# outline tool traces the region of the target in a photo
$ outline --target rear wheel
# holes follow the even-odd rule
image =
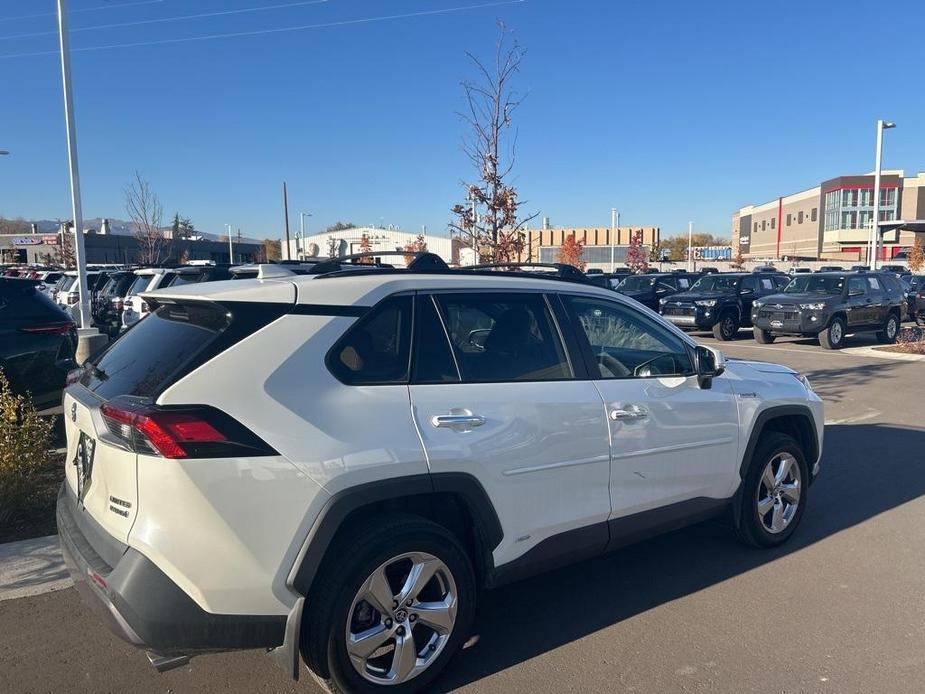
[[[890,314],[882,330],[877,332],[877,338],[881,343],[890,344],[894,343],[896,341],[899,330],[899,320],[895,314]]]
[[[797,442],[792,437],[776,432],[769,432],[761,436],[743,481],[741,506],[737,526],[737,531],[741,540],[748,544],[759,547],[772,547],[784,543],[795,530],[801,519],[805,508],[809,472],[804,453]]]
[[[720,316],[719,321],[713,326],[712,331],[716,339],[722,341],[730,341],[734,339],[738,332],[739,328],[739,323],[738,318],[733,311],[727,311]]]
[[[835,316],[828,326],[819,333],[819,340],[821,345],[827,349],[840,349],[844,344],[846,327],[844,321],[841,317]]]
[[[476,598],[475,581],[470,560],[456,538],[443,527],[418,517],[397,515],[356,529],[332,548],[336,558],[325,569],[312,601],[316,607],[303,625],[303,654],[310,669],[334,692],[417,692],[428,688],[462,646],[474,618]]]
[[[758,343],[763,344],[770,344],[774,342],[776,338],[771,332],[754,326],[753,330],[754,338]]]

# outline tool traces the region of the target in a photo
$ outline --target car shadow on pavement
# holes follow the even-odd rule
[[[834,425],[826,428],[822,474],[810,491],[802,523],[788,543],[773,550],[750,549],[738,543],[730,526],[717,521],[699,524],[610,554],[489,592],[484,596],[475,628],[480,640],[462,654],[437,685],[437,691],[448,691],[516,665],[663,604],[682,598],[798,551],[925,494],[925,460],[910,453],[925,450],[925,430],[873,424]]]
[[[827,402],[837,402],[846,398],[856,398],[863,387],[886,376],[891,375],[897,368],[908,367],[910,362],[884,360],[873,363],[855,364],[846,367],[807,370],[805,374],[812,384],[814,391]]]

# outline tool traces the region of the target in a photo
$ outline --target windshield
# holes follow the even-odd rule
[[[68,291],[73,286],[76,281],[76,276],[65,276],[59,286],[59,291]]]
[[[185,272],[183,273],[177,273],[173,279],[165,284],[164,286],[178,286],[188,284],[197,283],[203,281],[205,274],[204,272]]]
[[[630,276],[625,278],[617,287],[619,290],[638,291],[643,291],[649,289],[655,285],[657,277],[641,275],[642,276]]]
[[[844,275],[832,276],[813,275],[794,278],[783,291],[788,294],[813,293],[832,295],[837,295],[841,293],[844,285]]]
[[[739,276],[707,275],[699,279],[692,287],[690,291],[718,291],[722,292],[735,290],[741,278]]]
[[[136,295],[146,290],[150,283],[153,277],[152,275],[145,274],[143,275],[138,275],[127,292],[128,296]]]

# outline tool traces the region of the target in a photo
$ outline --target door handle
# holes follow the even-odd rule
[[[432,425],[436,428],[448,428],[460,431],[466,431],[485,424],[486,420],[483,416],[477,415],[466,409],[459,409],[453,408],[449,414],[435,415],[431,418]]]
[[[636,405],[628,405],[624,408],[615,408],[610,411],[610,418],[615,421],[622,420],[627,420],[642,419],[648,417],[648,410],[642,406]]]

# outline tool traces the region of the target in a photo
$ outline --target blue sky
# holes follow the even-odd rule
[[[670,0],[533,0],[473,8],[490,0],[330,0],[269,10],[75,32],[71,35],[84,215],[125,218],[123,189],[136,167],[150,180],[169,214],[179,210],[203,230],[220,233],[228,222],[249,236],[278,237],[282,232],[281,181],[289,181],[291,228],[298,228],[298,211],[312,211],[311,229],[341,220],[444,232],[451,206],[465,196],[460,181],[473,175],[459,143],[465,129],[455,113],[464,106],[459,80],[472,76],[465,50],[488,56],[496,37],[496,18],[505,21],[529,51],[516,85],[529,95],[516,116],[520,149],[514,177],[527,211],[539,211],[557,225],[608,225],[611,206],[621,210],[621,223],[659,225],[666,236],[682,232],[693,219],[696,229],[728,235],[732,210],[817,184],[825,178],[873,169],[874,123],[879,116],[898,122],[887,135],[884,166],[913,172],[925,168],[925,94],[916,49],[925,17],[922,0],[897,0],[881,6],[849,1]],[[0,147],[13,153],[0,159],[0,215],[39,218],[70,217],[62,102],[54,16],[11,18],[53,12],[54,0],[0,0]],[[71,29],[289,4],[297,0],[71,0]],[[109,44],[139,43],[318,24],[329,26],[251,36],[96,50],[78,50]],[[456,11],[358,23],[354,20],[466,7]],[[878,58],[869,50],[877,31],[885,42]]]

